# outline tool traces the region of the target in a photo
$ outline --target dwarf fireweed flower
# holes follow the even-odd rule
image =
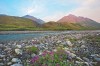
[[[45,55],[49,53],[47,51],[43,51],[42,56],[47,56]]]
[[[53,52],[49,52],[50,55],[53,55],[55,53]]]
[[[31,60],[31,62],[34,62],[38,60],[39,58],[39,56],[34,56]]]

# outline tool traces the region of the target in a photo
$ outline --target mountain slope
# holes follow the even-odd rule
[[[71,15],[65,16],[56,22],[49,22],[44,24],[43,27],[48,28],[57,29],[60,30],[58,29],[65,30],[82,30],[95,29],[100,29],[100,23],[98,23],[95,21],[88,18],[80,17],[79,15],[79,17],[69,14]]]
[[[88,18],[80,17],[79,15],[79,17],[69,14],[71,15],[65,16],[56,22],[62,23],[66,24],[64,23],[70,23],[79,24],[84,27],[99,28],[100,28],[100,23],[98,23],[95,21]]]
[[[65,23],[53,22],[48,22],[42,25],[44,26],[42,27],[54,30],[79,30],[83,28],[86,28],[78,24],[72,23]]]
[[[37,26],[37,23],[35,21],[25,18],[12,16],[2,15],[0,15],[0,29],[3,29],[1,30],[6,29],[11,29],[24,28],[22,29],[27,28],[33,28]]]
[[[39,24],[43,24],[45,22],[43,20],[35,18],[35,17],[28,15],[26,15],[22,17],[30,19],[38,23]]]

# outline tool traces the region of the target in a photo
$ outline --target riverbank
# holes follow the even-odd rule
[[[100,32],[100,30],[71,30],[69,31],[0,31],[0,34],[19,34],[24,33],[22,34],[31,33],[38,33],[41,32],[39,33],[48,32],[69,32],[67,33],[74,32],[78,32],[76,33],[81,32]]]
[[[30,40],[13,41],[6,43],[1,43],[0,46],[0,66],[31,66],[46,66],[44,65],[51,66],[58,66],[56,65],[65,66],[95,66],[99,65],[100,61],[100,32],[98,31],[78,31],[80,32],[74,31],[76,32],[73,31],[69,32],[65,32],[58,34],[54,35],[50,35],[42,37],[37,38],[33,38]]]
[[[24,33],[22,34],[31,33],[44,32],[55,32],[53,31],[0,31],[0,34],[19,34]]]

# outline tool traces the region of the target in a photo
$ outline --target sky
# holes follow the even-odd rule
[[[69,14],[73,14],[73,15],[86,17],[94,20],[98,22],[100,22],[100,0],[0,0],[0,14],[4,14],[14,16],[21,16],[19,17],[26,15],[30,15],[41,19],[47,22],[50,21],[56,21]]]

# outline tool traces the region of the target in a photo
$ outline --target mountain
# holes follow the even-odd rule
[[[97,22],[91,19],[79,16],[76,16],[71,14],[67,16],[65,16],[56,22],[67,24],[65,23],[69,23],[78,24],[84,27],[95,28],[100,28],[100,23]]]
[[[46,22],[42,21],[44,20],[38,19],[35,17],[28,15],[26,15],[22,17],[30,19],[32,20],[38,23],[38,24],[42,24]]]
[[[0,16],[8,16],[5,14],[0,14]]]
[[[52,28],[54,30],[85,30],[96,29],[100,29],[100,23],[97,22],[91,19],[79,16],[79,17],[71,14],[67,16],[65,16],[56,22],[51,21],[42,25],[44,26],[42,27],[50,29]]]
[[[79,17],[72,15],[65,16],[56,22],[52,21],[45,23],[41,20],[29,15],[23,16],[25,17],[11,16],[3,14],[0,14],[0,31],[5,30],[23,30],[21,31],[26,30],[85,30],[96,29],[100,29],[100,23],[98,23],[95,21],[88,18],[86,18],[79,16]]]
[[[54,22],[51,21],[43,24],[43,28],[46,28],[50,30],[77,30],[84,29],[86,28],[80,25],[81,24],[71,23],[66,23]]]
[[[20,30],[18,29],[23,30],[25,29],[26,31],[26,28],[33,28],[37,27],[37,23],[34,21],[30,19],[21,17],[13,16],[4,15],[0,15],[0,30],[14,30],[14,29],[18,30],[16,29]]]

